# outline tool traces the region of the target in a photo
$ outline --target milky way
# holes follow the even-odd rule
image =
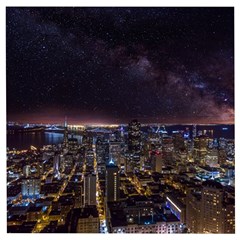
[[[7,39],[7,114],[8,120],[50,121],[63,119],[66,114],[72,121],[87,122],[111,122],[115,123],[126,122],[136,117],[142,122],[172,122],[176,123],[199,122],[233,122],[234,116],[234,55],[233,8],[42,8],[7,8],[6,35]]]

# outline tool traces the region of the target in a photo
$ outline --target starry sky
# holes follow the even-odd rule
[[[18,8],[6,8],[6,52],[7,74],[7,121],[49,122],[63,122],[66,114],[71,123],[126,123],[135,118],[144,123],[154,122],[167,123],[234,123],[234,8],[205,7],[183,8],[165,8],[161,7],[149,8],[122,8],[112,7],[106,8],[56,7]]]

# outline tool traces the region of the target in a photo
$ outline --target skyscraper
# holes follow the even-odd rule
[[[203,233],[222,233],[224,232],[223,211],[222,212],[223,204],[223,186],[218,182],[210,180],[207,181],[203,183],[202,195],[201,208],[202,230]]]
[[[97,163],[99,164],[103,164],[105,165],[109,160],[109,145],[108,141],[104,140],[102,140],[98,138],[96,142],[96,153]]]
[[[195,138],[197,135],[197,126],[195,125],[193,125],[192,136],[192,138]]]
[[[118,166],[117,166],[112,163],[110,163],[110,164],[106,166],[106,197],[107,201],[111,202],[116,201],[118,201],[119,197],[119,193],[120,191],[119,186],[120,188],[119,179],[119,171]]]
[[[141,144],[141,130],[140,132],[141,124],[137,121],[139,120],[133,120],[129,123],[128,130],[128,149],[132,159],[129,163],[132,167],[133,171],[139,171],[140,169],[140,162]]]
[[[96,175],[92,174],[88,174],[84,176],[84,206],[95,205],[96,205]]]
[[[187,227],[191,233],[235,233],[235,203],[234,198],[229,191],[228,187],[224,187],[218,181],[208,180],[203,182],[201,191],[196,189],[190,190],[187,194],[186,220]]]
[[[128,148],[131,153],[140,153],[141,147],[141,130],[140,132],[141,124],[137,121],[139,120],[133,120],[129,123],[128,130]]]
[[[153,152],[151,154],[151,169],[153,172],[157,172],[161,173],[162,172],[163,162],[162,156],[161,152],[157,151]]]
[[[60,164],[60,154],[56,152],[54,157],[53,160],[53,172],[54,176],[59,176],[60,172],[59,174]]]
[[[65,115],[64,129],[64,146],[67,147],[68,147],[68,129],[67,122],[67,118]]]
[[[109,159],[114,161],[116,165],[117,164],[119,166],[120,166],[121,150],[121,142],[110,142],[109,145]]]

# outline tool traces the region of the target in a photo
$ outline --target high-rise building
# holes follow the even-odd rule
[[[168,136],[163,136],[162,139],[162,149],[163,159],[164,165],[172,165],[174,162],[173,154],[174,150],[174,146],[172,137]]]
[[[202,232],[205,233],[222,233],[224,232],[223,211],[222,212],[223,204],[223,193],[224,195],[223,187],[219,182],[208,180],[202,184],[203,186],[202,192],[201,207]]]
[[[118,166],[115,165],[111,162],[110,164],[106,166],[106,197],[107,201],[111,202],[116,201],[118,201],[119,197],[120,190],[119,187],[120,187],[119,180],[119,170]]]
[[[219,152],[218,154],[218,149],[214,149],[214,148],[212,149],[208,149],[207,156],[206,154],[205,164],[211,167],[217,167],[218,163],[218,158]]]
[[[60,154],[56,152],[54,157],[53,160],[53,172],[54,176],[59,176],[60,172],[59,174],[60,164]]]
[[[96,142],[96,155],[97,163],[100,164],[106,164],[109,160],[109,145],[108,141],[104,140],[101,140],[99,137]]]
[[[153,172],[157,172],[161,173],[162,172],[163,162],[162,153],[159,151],[151,151],[150,155],[150,159],[151,169]]]
[[[138,172],[140,169],[140,163],[141,145],[141,132],[140,127],[141,129],[141,124],[137,121],[139,120],[134,120],[130,122],[128,126],[128,149],[130,154],[133,155],[132,161],[128,163],[133,166],[132,167],[133,171],[137,170]]]
[[[67,117],[65,117],[64,128],[64,142],[63,142],[65,147],[68,147],[68,130],[67,121]]]
[[[190,190],[187,195],[186,208],[186,224],[189,232],[194,233],[235,233],[235,204],[234,197],[228,194],[228,188],[222,186],[219,182],[212,180],[208,180],[203,182],[201,191],[199,188],[198,190],[194,189]]]
[[[75,198],[74,204],[74,208],[79,208],[83,206],[83,198],[82,200],[83,194],[83,183],[79,181],[81,180],[76,178],[75,177],[74,182],[72,182],[73,189],[74,193],[74,200]]]
[[[223,210],[224,216],[223,223],[224,221],[224,233],[235,233],[235,200],[236,199],[232,198],[227,200],[224,204]]]
[[[25,178],[23,180],[22,178],[22,183],[21,190],[23,199],[24,198],[36,198],[38,197],[40,193],[41,181],[39,178]]]
[[[128,148],[131,153],[139,153],[141,149],[141,130],[140,132],[141,124],[137,121],[139,120],[134,120],[130,122],[128,128]]]
[[[202,225],[201,216],[201,192],[197,191],[190,190],[187,194],[186,207],[186,224],[188,229],[190,233],[201,233],[201,223]]]
[[[95,205],[96,205],[96,175],[92,174],[88,174],[84,176],[84,206]]]
[[[86,165],[89,167],[93,167],[94,165],[94,153],[92,148],[88,148],[86,151]]]
[[[185,140],[181,133],[180,132],[176,132],[178,133],[173,134],[173,138],[174,150],[177,152],[180,150],[185,148],[185,142],[184,142]]]
[[[192,136],[192,138],[195,138],[197,135],[197,126],[195,125],[193,125]]]
[[[186,221],[186,205],[178,198],[180,198],[177,194],[167,193],[166,196],[166,205],[171,211],[180,221],[183,225]]]
[[[68,140],[69,152],[76,154],[77,152],[79,147],[78,140],[76,137],[75,139],[72,133],[71,139],[70,137]]]
[[[195,162],[201,164],[201,165],[205,165],[205,158],[207,154],[207,150],[209,138],[206,136],[202,135],[200,136],[195,138],[194,141],[194,150],[193,154],[194,160]]]
[[[117,164],[119,166],[120,166],[121,154],[121,142],[110,142],[109,145],[109,159],[114,161],[116,165]]]

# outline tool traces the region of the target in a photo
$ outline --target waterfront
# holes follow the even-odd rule
[[[10,149],[14,148],[19,149],[27,149],[32,145],[38,148],[42,147],[44,145],[50,145],[54,144],[55,145],[63,142],[64,135],[63,133],[43,132],[39,132],[37,133],[33,132],[33,133],[13,134],[8,134],[7,137],[7,147]],[[79,135],[74,135],[74,138],[77,138],[79,143],[81,143],[81,136]]]
[[[7,147],[10,149],[14,148],[19,149],[27,149],[32,145],[39,148],[45,145],[54,144],[58,144],[63,142],[64,134],[62,133],[46,132],[31,132],[33,133],[13,134],[7,134]],[[220,138],[220,137],[228,139],[234,139],[234,125],[197,125],[197,131],[202,131],[203,134],[205,129],[206,131],[213,130],[213,135],[208,137],[216,138]],[[166,125],[165,127],[168,134],[172,134],[173,131],[185,131],[188,127],[190,134],[190,138],[192,134],[193,125]],[[81,143],[82,135],[72,135],[78,139],[78,143]],[[149,127],[142,127],[143,132],[149,132]],[[157,129],[155,126],[154,130],[156,131]],[[71,137],[70,133],[68,137]]]

